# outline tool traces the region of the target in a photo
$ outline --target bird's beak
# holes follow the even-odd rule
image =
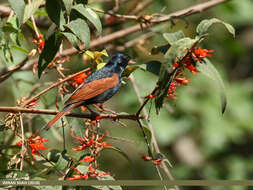
[[[135,64],[137,63],[133,60],[129,60],[128,65]]]

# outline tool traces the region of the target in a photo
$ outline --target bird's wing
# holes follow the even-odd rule
[[[118,83],[119,82],[117,74],[114,74],[110,77],[108,77],[92,81],[87,83],[79,88],[76,92],[71,95],[69,99],[65,102],[65,105],[67,105],[82,101],[90,99],[95,97],[101,94],[111,88],[115,87]]]

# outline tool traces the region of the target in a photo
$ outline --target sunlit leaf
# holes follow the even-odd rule
[[[211,79],[214,80],[219,88],[221,95],[221,109],[222,115],[225,111],[227,103],[227,99],[226,95],[225,86],[222,79],[220,75],[216,69],[213,65],[208,59],[204,59],[204,63],[198,64],[197,65],[197,69],[202,73]]]
[[[85,42],[85,46],[87,50],[89,48],[90,38],[90,31],[88,26],[86,22],[82,19],[78,18],[79,19],[74,20],[69,23],[64,25],[66,27],[72,31],[84,44]]]
[[[184,38],[184,34],[180,29],[179,31],[172,33],[163,33],[163,37],[166,39],[169,44],[172,44],[177,41],[183,38]]]
[[[111,146],[107,146],[109,147],[104,147],[103,150],[111,150],[116,152],[122,155],[125,159],[129,161],[130,164],[131,162],[131,161],[128,155],[126,154],[128,153],[126,153],[119,148]]]
[[[102,33],[102,25],[100,19],[96,13],[90,8],[86,6],[81,5],[83,4],[80,4],[76,5],[72,8],[75,9],[77,11],[85,17],[94,25],[97,30],[100,36]]]
[[[80,50],[80,49],[78,45],[78,39],[73,33],[67,32],[62,32],[62,33],[69,41],[79,52]]]
[[[18,20],[18,26],[20,27],[22,25],[24,16],[25,8],[25,4],[24,0],[8,0],[10,4],[12,9],[13,9],[17,16]]]
[[[28,50],[19,46],[10,46],[10,49],[18,50],[19,51],[25,53],[23,54],[27,54],[30,52]]]
[[[65,6],[67,13],[69,14],[71,10],[73,4],[73,0],[63,0],[63,2]]]
[[[229,32],[235,37],[235,30],[232,25],[231,25],[216,18],[211,18],[213,19],[206,19],[200,22],[201,23],[197,26],[196,30],[198,35],[200,36],[205,34],[209,32],[208,31],[209,27],[213,24],[219,23],[224,25]]]
[[[181,58],[185,55],[186,55],[188,49],[191,49],[193,45],[197,42],[197,39],[193,39],[186,37],[187,38],[183,38],[173,43],[166,53],[165,56],[171,63],[172,65],[176,59],[177,58]]]
[[[25,23],[36,11],[44,0],[35,0],[31,1],[31,3],[26,5],[25,8],[23,20],[23,23]]]
[[[103,63],[99,63],[97,66],[97,70],[98,70],[104,67],[106,64],[105,62],[101,62]]]

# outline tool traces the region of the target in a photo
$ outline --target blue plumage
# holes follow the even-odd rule
[[[121,85],[121,80],[122,82],[121,76],[124,70],[128,64],[134,63],[128,55],[122,53],[118,53],[112,57],[104,67],[90,75],[83,84],[80,85],[72,94],[69,99],[65,102],[65,106],[62,111],[57,114],[44,128],[44,129],[48,130],[57,121],[76,107],[83,105],[87,105],[91,104],[102,103],[106,101],[112,97],[119,89]]]

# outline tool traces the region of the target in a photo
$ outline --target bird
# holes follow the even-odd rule
[[[118,91],[121,86],[122,74],[126,67],[130,64],[135,64],[136,62],[132,60],[130,56],[126,54],[122,53],[117,53],[111,57],[105,66],[91,74],[71,95],[68,99],[64,104],[64,108],[52,119],[41,129],[48,130],[60,119],[67,114],[73,109],[80,106],[85,106],[93,104],[103,103],[108,100]]]

